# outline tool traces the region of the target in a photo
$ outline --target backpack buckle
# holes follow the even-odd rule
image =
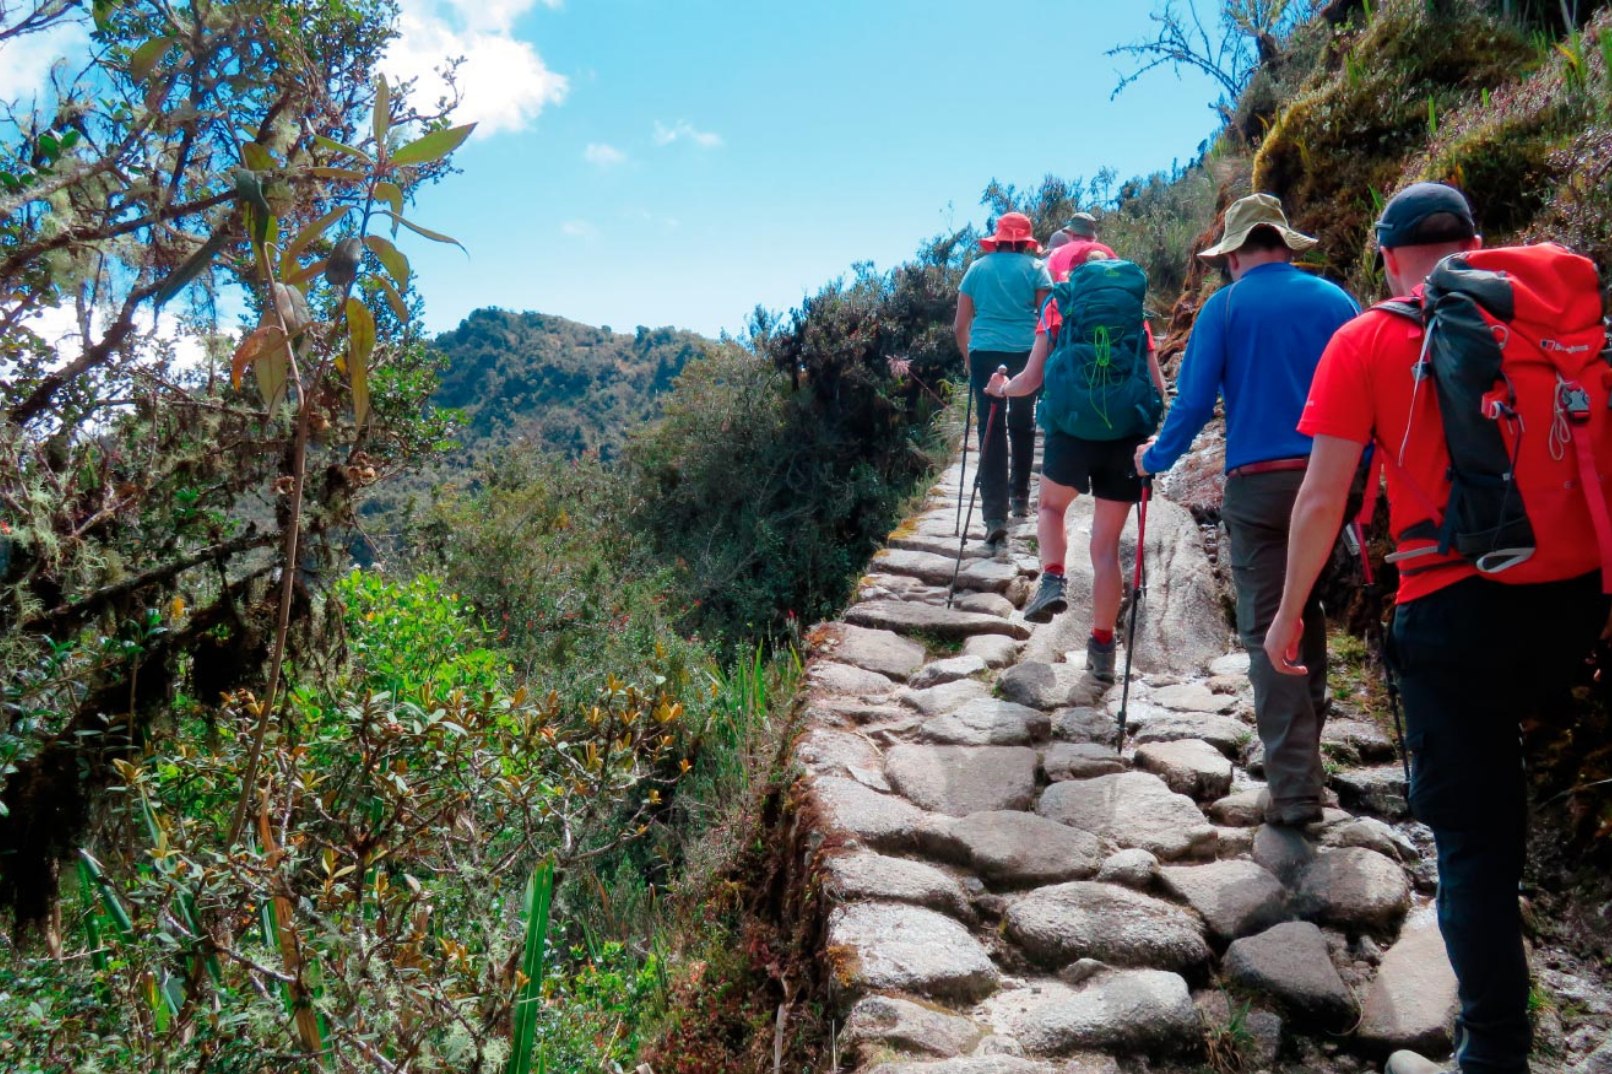
[[[1560,380],[1557,389],[1557,409],[1577,425],[1588,421],[1590,416],[1590,403],[1588,394],[1580,384],[1574,381]]]

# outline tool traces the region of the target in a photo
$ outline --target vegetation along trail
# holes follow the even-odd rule
[[[1612,5],[1586,0],[1160,0],[1135,43],[1114,42],[1123,85],[1196,71],[1219,93],[1214,134],[1184,166],[1123,180],[1114,171],[984,187],[979,222],[944,228],[892,269],[861,261],[783,314],[758,307],[738,339],[658,327],[619,332],[544,313],[478,308],[449,332],[428,331],[422,266],[465,236],[444,192],[466,189],[500,113],[466,111],[484,67],[450,67],[444,91],[384,66],[421,11],[389,0],[0,3],[0,919],[0,1071],[777,1074],[1363,1074],[1403,1047],[1451,1063],[1457,990],[1437,922],[1433,836],[1409,815],[1404,770],[1377,654],[1394,573],[1385,511],[1363,535],[1376,586],[1342,543],[1322,583],[1332,654],[1321,819],[1304,827],[1265,825],[1265,776],[1221,515],[1226,431],[1218,417],[1155,486],[1148,513],[1127,686],[1089,673],[1093,571],[1091,497],[1069,511],[1062,615],[1025,620],[1045,567],[1033,500],[997,541],[968,507],[985,396],[968,405],[956,323],[960,285],[1008,213],[1024,215],[1033,243],[1078,220],[1147,274],[1145,312],[1165,380],[1174,381],[1199,309],[1225,282],[1204,258],[1238,198],[1268,192],[1313,245],[1297,261],[1367,305],[1387,295],[1371,229],[1394,190],[1428,179],[1465,191],[1488,246],[1557,240],[1612,272]],[[1612,718],[1603,650],[1576,672],[1570,720],[1527,720],[1530,858],[1522,889],[1535,1072],[1612,1072]],[[722,137],[668,120],[650,148],[713,154]],[[469,47],[509,28],[484,12],[433,50]],[[588,145],[597,183],[641,165],[621,149]],[[1134,512],[1118,539],[1127,576],[1138,550]],[[61,54],[26,88],[24,56]]]

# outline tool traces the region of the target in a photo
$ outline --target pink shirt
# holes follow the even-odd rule
[[[1116,256],[1113,250],[1096,240],[1078,238],[1053,250],[1044,263],[1054,282],[1062,282],[1067,280],[1074,266],[1085,262],[1092,251],[1099,251],[1108,259]]]

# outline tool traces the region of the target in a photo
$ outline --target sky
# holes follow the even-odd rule
[[[785,311],[861,260],[885,269],[911,257],[925,237],[987,217],[978,197],[991,179],[1032,187],[1047,173],[1073,179],[1112,166],[1122,178],[1186,162],[1217,126],[1208,78],[1159,70],[1111,100],[1124,61],[1104,55],[1110,47],[1150,36],[1154,0],[403,0],[399,37],[380,64],[392,78],[418,76],[428,88],[443,57],[464,56],[461,122],[476,120],[479,130],[454,157],[463,172],[421,192],[409,218],[460,239],[469,253],[415,239],[408,244],[430,331],[447,330],[478,306],[536,310],[622,331],[666,325],[737,335],[755,306]],[[11,44],[0,56],[0,99],[39,84],[54,54],[82,45],[70,32]]]
[[[455,158],[464,172],[421,194],[413,216],[458,238],[469,250],[410,248],[432,329],[447,329],[478,305],[537,310],[623,331],[669,324],[711,334],[740,331],[755,305],[784,311],[863,259],[885,269],[911,257],[924,237],[986,217],[978,197],[992,178],[1030,187],[1048,173],[1085,177],[1108,165],[1125,177],[1188,161],[1216,126],[1209,80],[1157,71],[1110,101],[1122,62],[1105,50],[1149,35],[1151,0],[788,0],[408,0],[403,70],[422,70],[419,27],[434,27],[432,44],[468,45],[466,113],[484,125]]]

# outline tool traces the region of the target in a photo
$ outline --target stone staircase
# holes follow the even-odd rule
[[[1038,627],[1019,617],[1037,575],[1033,523],[1018,527],[1009,557],[985,559],[976,518],[951,611],[944,607],[957,551],[957,468],[942,475],[921,512],[891,534],[842,621],[815,628],[804,690],[804,732],[794,745],[798,805],[826,915],[822,952],[839,1016],[840,1069],[878,1074],[1104,1074],[1201,1070],[1235,1049],[1243,1071],[1366,1071],[1395,1046],[1447,1054],[1455,988],[1429,904],[1433,882],[1423,837],[1403,817],[1403,783],[1390,740],[1368,722],[1334,717],[1325,736],[1336,788],[1352,809],[1328,808],[1324,822],[1301,834],[1260,824],[1260,757],[1243,652],[1235,651],[1196,524],[1186,511],[1164,500],[1151,504],[1147,532],[1148,591],[1141,609],[1124,753],[1115,750],[1120,687],[1103,687],[1082,670],[1089,609],[1089,499],[1070,512],[1069,613]],[[1134,555],[1134,514],[1121,554]]]

